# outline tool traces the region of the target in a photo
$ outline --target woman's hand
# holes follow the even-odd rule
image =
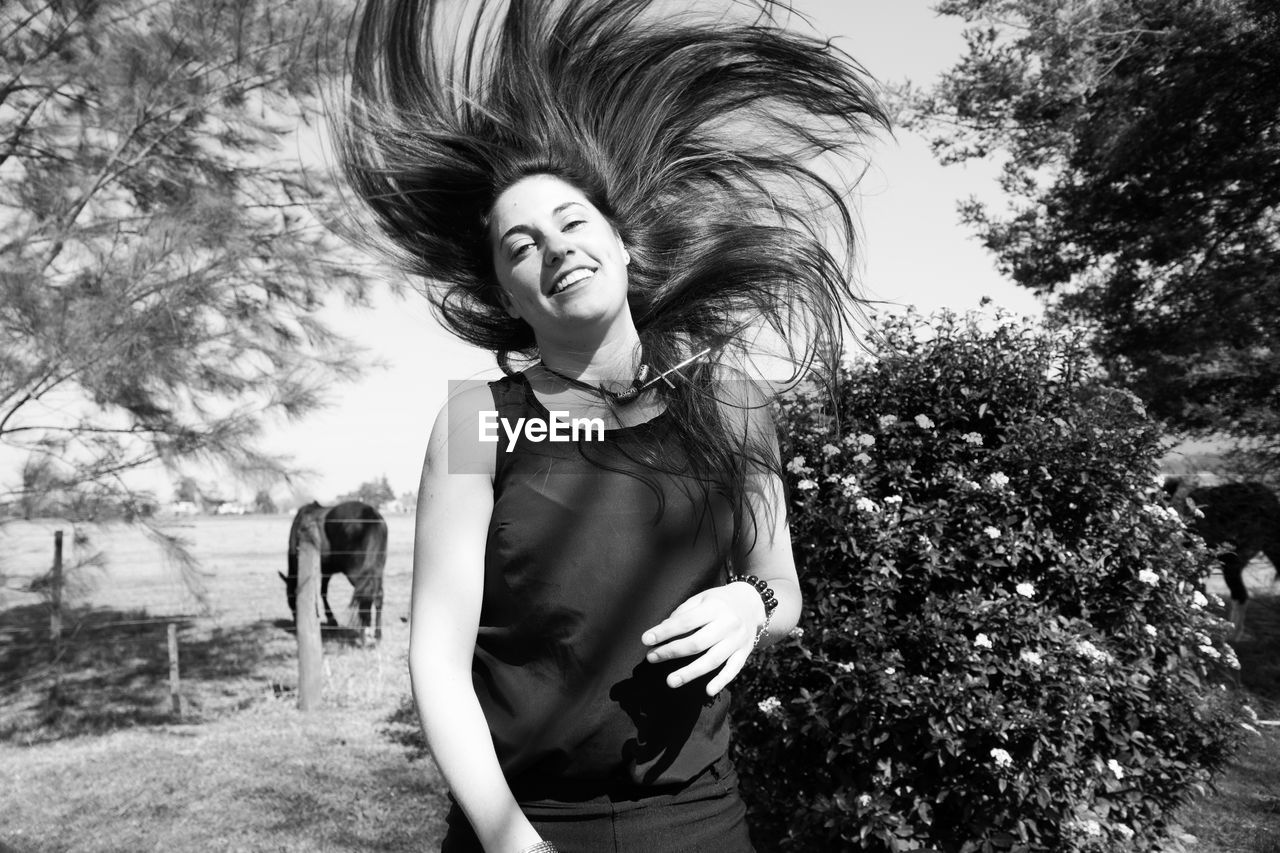
[[[646,657],[650,663],[697,656],[692,662],[670,674],[666,682],[671,688],[679,687],[720,667],[720,671],[707,683],[707,695],[716,695],[740,672],[755,644],[758,630],[765,623],[766,611],[761,597],[750,584],[735,582],[699,593],[683,603],[665,620],[644,633],[641,641],[651,648]]]

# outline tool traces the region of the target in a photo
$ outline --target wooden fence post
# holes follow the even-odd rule
[[[300,520],[298,544],[298,572],[296,592],[296,616],[295,625],[299,651],[298,709],[309,712],[319,706],[323,687],[321,625],[320,568],[321,542],[320,513],[306,512]]]
[[[51,573],[50,586],[51,607],[50,616],[51,650],[54,663],[61,659],[63,571],[63,530],[57,530],[54,534],[54,559]]]
[[[169,686],[173,713],[176,717],[181,718],[180,679],[177,632],[175,623],[168,623],[168,650],[170,667],[169,672]]]

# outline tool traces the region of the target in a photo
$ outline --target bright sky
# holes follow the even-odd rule
[[[423,299],[412,294],[402,301],[383,296],[373,311],[359,312],[346,308],[331,312],[333,323],[387,365],[356,384],[335,390],[332,407],[273,434],[270,447],[291,453],[299,464],[316,472],[300,490],[325,502],[365,481],[385,475],[397,494],[416,488],[428,433],[451,380],[497,374],[491,356],[453,340],[435,324]],[[869,296],[930,311],[946,307],[963,311],[977,307],[984,296],[1017,315],[1038,315],[1041,310],[1031,294],[999,277],[987,252],[958,223],[957,202],[973,195],[996,201],[995,169],[988,164],[942,167],[933,159],[924,140],[900,129],[895,139],[883,139],[870,149],[871,168],[861,183],[864,288]],[[811,18],[816,32],[831,37],[881,81],[928,83],[957,60],[962,50],[961,21],[935,16],[926,0],[795,0],[794,7]]]

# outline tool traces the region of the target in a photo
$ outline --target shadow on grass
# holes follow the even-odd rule
[[[30,744],[103,733],[133,726],[191,722],[248,706],[270,695],[274,684],[289,677],[296,641],[267,622],[223,627],[210,620],[155,617],[144,612],[94,608],[68,609],[63,618],[63,638],[57,651],[50,640],[49,610],[38,603],[0,612],[0,742]],[[170,689],[168,624],[177,625],[181,713],[174,713]]]
[[[412,761],[429,757],[430,753],[420,726],[412,696],[406,695],[395,710],[386,718],[385,725],[379,732],[391,742],[397,744],[406,749],[408,759]]]
[[[1243,638],[1232,643],[1241,664],[1240,678],[1242,686],[1258,700],[1256,709],[1262,716],[1274,719],[1280,716],[1280,595],[1255,595],[1250,598],[1246,613],[1246,632]]]

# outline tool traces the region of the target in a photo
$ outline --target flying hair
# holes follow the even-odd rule
[[[859,317],[861,301],[854,283],[856,227],[848,202],[853,179],[839,177],[869,132],[889,122],[865,70],[831,43],[782,27],[789,6],[773,0],[721,4],[721,14],[676,11],[654,0],[479,0],[451,3],[426,0],[367,0],[350,59],[350,92],[335,134],[342,169],[374,220],[371,236],[397,267],[418,279],[444,325],[461,339],[493,351],[506,370],[512,357],[536,358],[536,342],[528,325],[507,315],[499,300],[487,226],[490,211],[501,192],[525,176],[550,173],[577,187],[612,223],[630,252],[629,301],[647,361],[661,371],[710,345],[714,352],[667,396],[687,423],[694,466],[710,480],[743,482],[743,465],[778,465],[724,410],[725,397],[712,389],[728,365],[743,365],[760,336],[795,369],[792,381],[812,371],[830,376]]]

